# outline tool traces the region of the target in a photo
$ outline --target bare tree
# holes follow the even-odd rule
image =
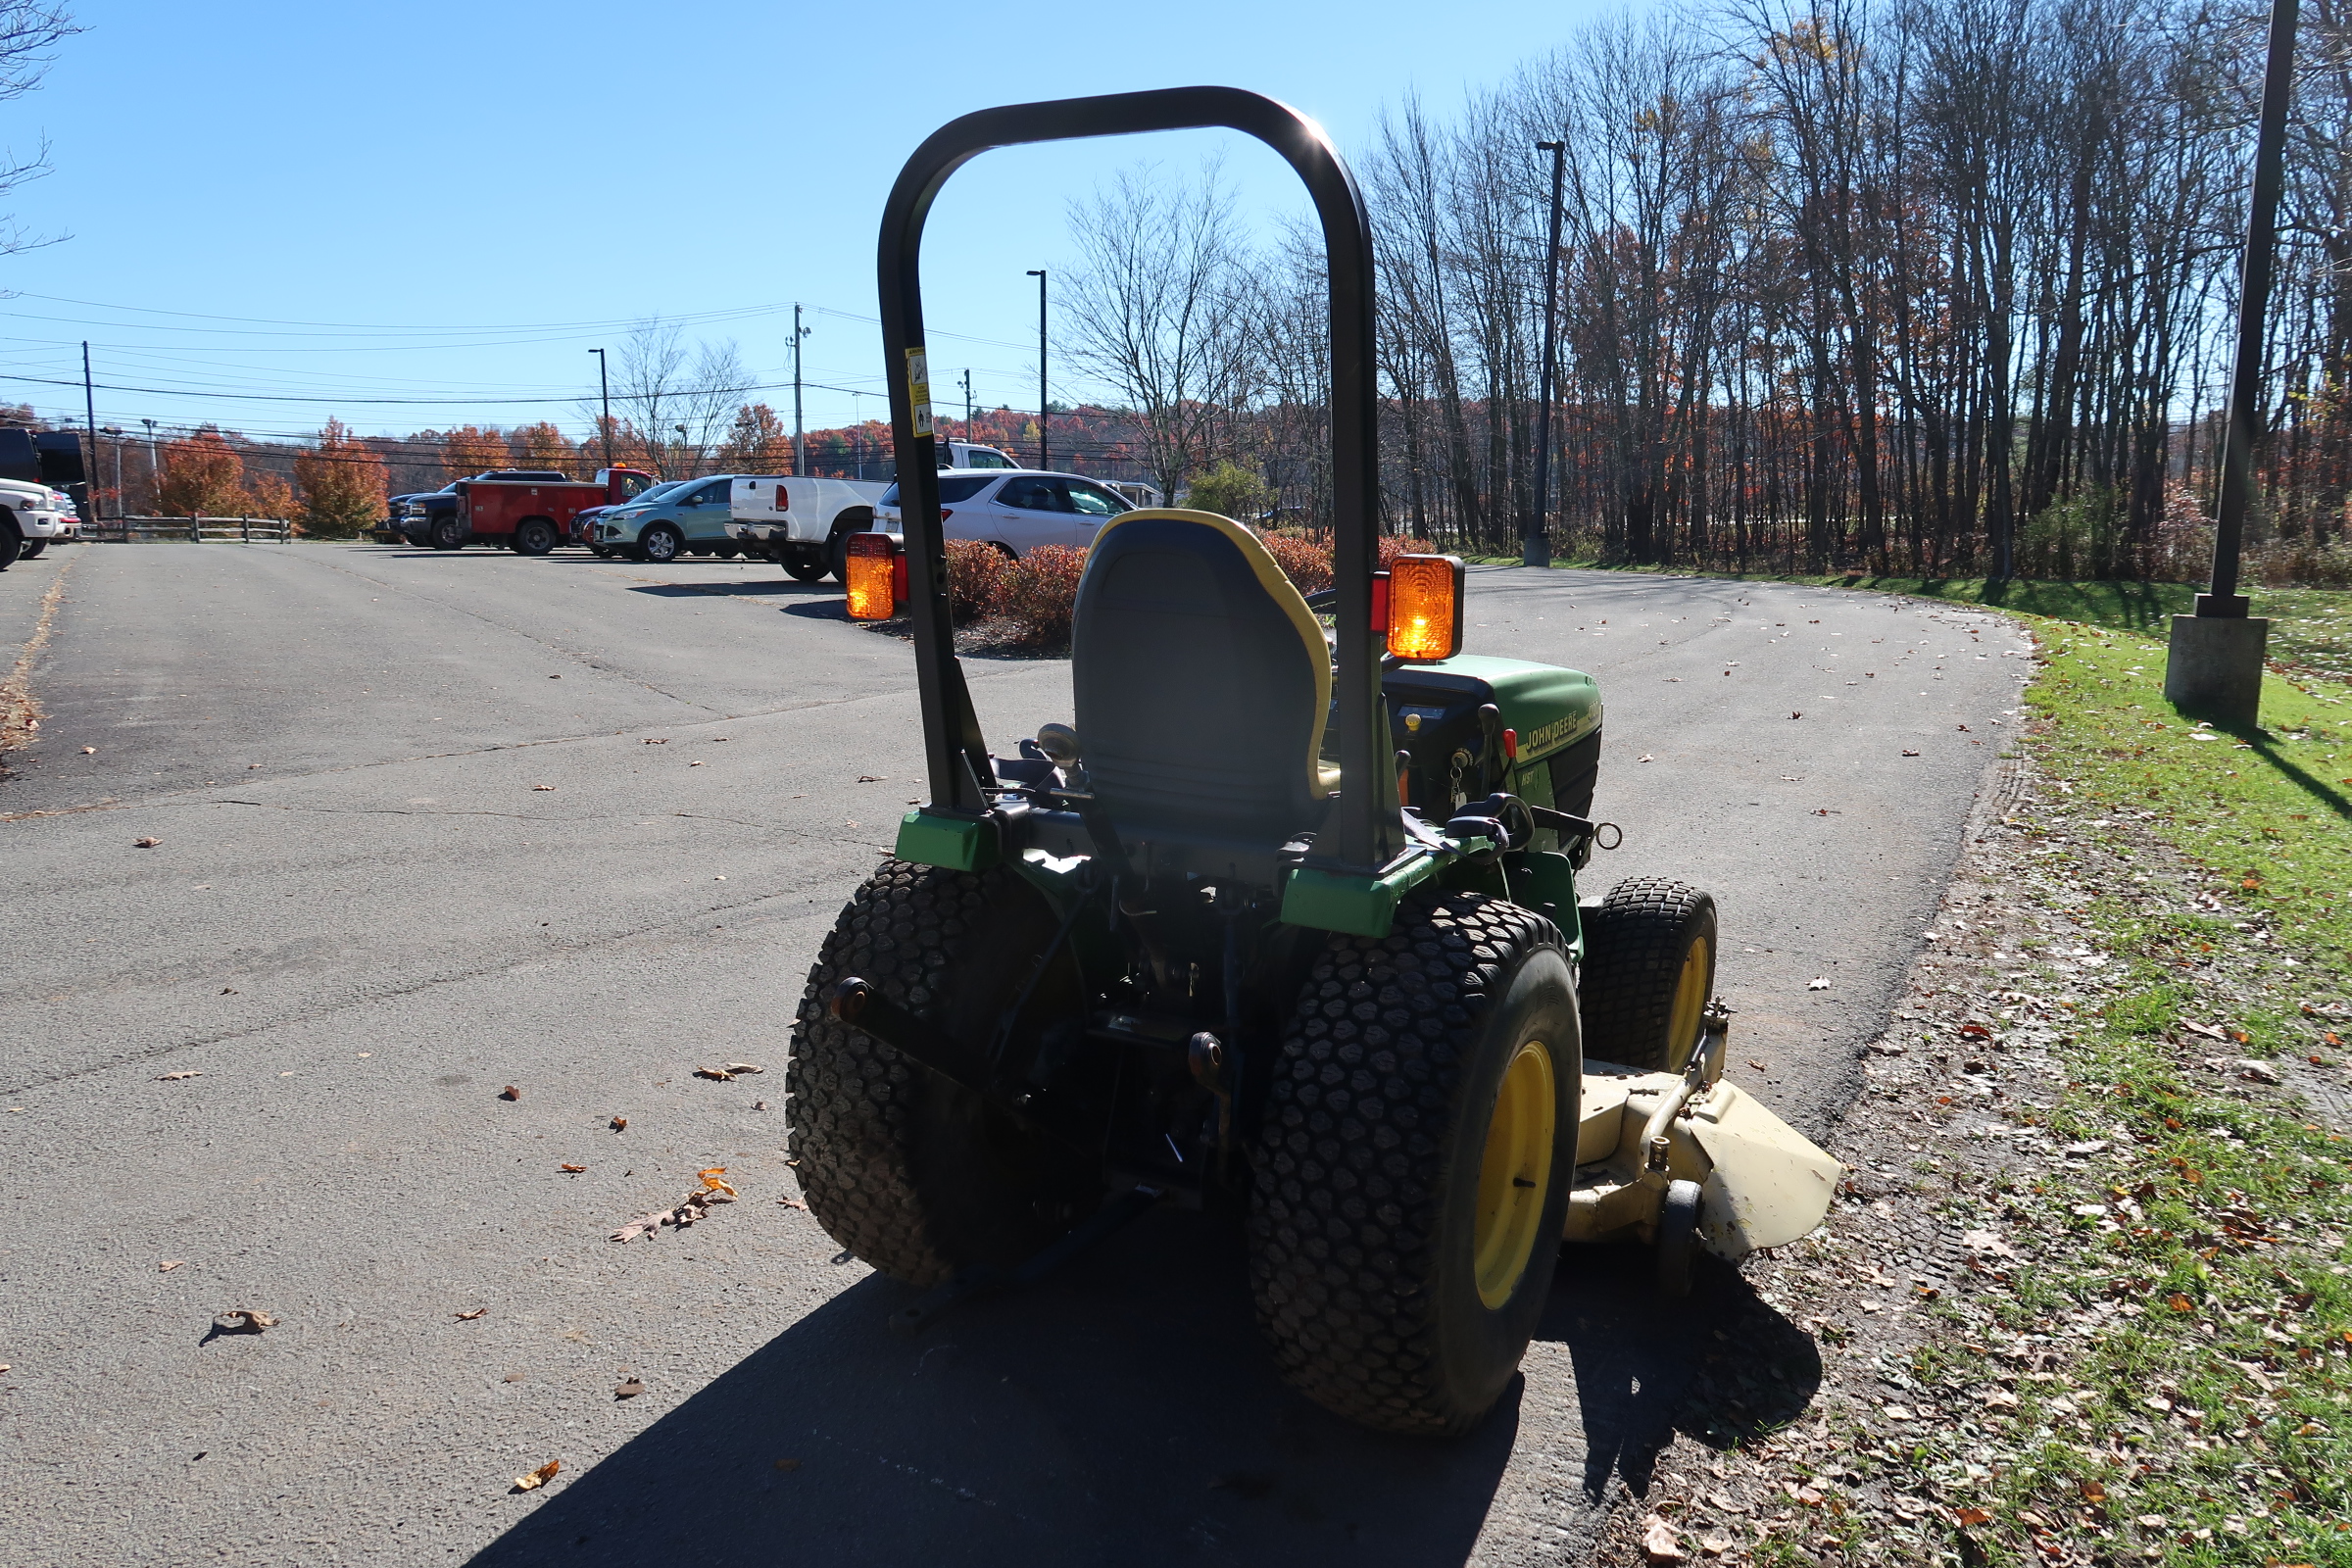
[[[68,8],[54,0],[0,0],[0,103],[17,99],[36,90],[55,57],[50,51],[65,38],[84,30],[74,22]],[[45,137],[31,156],[0,151],[0,197],[49,172],[48,145]],[[10,254],[53,242],[58,236],[32,237],[10,217],[0,217],[0,254]]]
[[[1247,269],[1234,232],[1232,199],[1213,161],[1195,179],[1173,178],[1148,163],[1120,172],[1109,187],[1070,206],[1070,225],[1084,264],[1062,293],[1072,358],[1132,409],[1140,426],[1146,466],[1164,494],[1174,498],[1183,480],[1218,454],[1220,422],[1249,396],[1247,341],[1254,305]]]
[[[633,326],[615,358],[612,391],[616,454],[644,464],[663,479],[700,473],[723,445],[754,383],[735,341],[686,343],[682,326],[653,317]],[[594,424],[602,410],[583,404],[582,412]]]

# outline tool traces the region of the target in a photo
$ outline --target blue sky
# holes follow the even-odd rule
[[[80,339],[93,345],[99,422],[220,420],[260,434],[310,431],[333,413],[367,433],[551,417],[576,432],[598,344],[615,347],[634,318],[687,318],[691,334],[735,338],[760,381],[787,380],[791,301],[808,304],[808,379],[810,426],[885,415],[881,378],[872,257],[880,204],[905,155],[942,121],[989,104],[1213,81],[1267,91],[1320,119],[1347,152],[1363,147],[1381,111],[1415,90],[1441,109],[1561,41],[1601,4],[1461,0],[1440,7],[1382,0],[1347,7],[1214,0],[1148,7],[1048,4],[972,13],[703,0],[658,7],[592,0],[569,4],[78,0],[84,34],[67,41],[43,89],[0,110],[0,138],[22,154],[46,136],[55,172],[13,195],[19,222],[59,242],[1,261],[0,375],[78,380]],[[1192,134],[993,153],[956,175],[932,217],[924,263],[936,387],[970,368],[981,403],[1034,403],[1035,283],[1026,269],[1068,265],[1066,202],[1139,159],[1187,170],[1218,148],[1254,222],[1302,209],[1273,157],[1238,136]],[[0,396],[79,416],[79,388],[0,379]]]

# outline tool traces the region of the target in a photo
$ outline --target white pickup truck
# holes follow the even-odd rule
[[[731,481],[727,533],[749,553],[771,555],[797,581],[815,582],[830,572],[840,576],[848,536],[873,527],[874,508],[889,485],[885,482],[779,475],[734,475]]]
[[[841,580],[848,536],[875,527],[875,509],[890,483],[762,475],[734,476],[727,532],[748,550],[768,552],[798,580],[813,583],[829,573]],[[1014,469],[1019,464],[1001,449],[967,442],[941,440],[937,455],[941,468]]]
[[[81,523],[72,498],[46,485],[30,480],[0,479],[0,571],[20,560],[35,558],[53,541],[74,540],[80,536]]]

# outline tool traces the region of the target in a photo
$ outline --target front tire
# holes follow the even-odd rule
[[[1705,1004],[1713,993],[1718,942],[1718,915],[1712,896],[1686,884],[1663,878],[1631,878],[1618,884],[1596,909],[1584,910],[1588,952],[1580,991],[1588,1044],[1594,1058],[1647,1070],[1682,1070],[1698,1041]]]
[[[675,562],[681,553],[684,543],[682,534],[674,526],[664,523],[655,523],[645,528],[640,535],[638,546],[639,559],[657,564],[666,564]]]
[[[463,548],[467,541],[467,533],[463,523],[456,516],[445,516],[435,521],[430,527],[430,543],[436,550],[453,551]]]
[[[1250,1233],[1251,1285],[1259,1321],[1288,1381],[1332,1411],[1378,1430],[1436,1435],[1465,1432],[1495,1402],[1513,1377],[1548,1297],[1573,1175],[1582,1056],[1572,972],[1559,931],[1539,915],[1502,900],[1458,891],[1408,900],[1388,939],[1331,937],[1302,991],[1284,1040],[1256,1145]]]
[[[856,976],[962,1040],[987,1040],[1059,927],[1043,897],[1007,867],[968,874],[887,859],[845,906],[812,966],[798,1013],[787,1082],[790,1146],[811,1215],[843,1248],[885,1273],[916,1286],[936,1285],[965,1266],[1017,1264],[1050,1244],[1097,1205],[1102,1176],[1093,1158],[1048,1140],[964,1089],[830,1015],[825,997],[840,979]],[[1049,965],[1022,1012],[1023,1028],[1007,1049],[1027,1050],[1033,1033],[1084,1014],[1082,979],[1066,947]]]
[[[48,541],[44,539],[31,539],[24,542],[20,549],[19,560],[29,560],[38,558],[45,550]]]

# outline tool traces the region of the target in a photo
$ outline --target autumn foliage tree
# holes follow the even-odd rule
[[[229,516],[246,514],[249,502],[242,459],[218,429],[207,425],[185,440],[172,442],[164,448],[164,472],[157,490],[158,513],[173,516],[203,515]]]
[[[487,470],[513,466],[507,436],[495,427],[480,427],[468,424],[440,432],[443,467],[452,478],[467,477]]]
[[[514,465],[517,466],[570,471],[579,462],[580,452],[553,422],[541,421],[518,427],[509,433],[508,439]]]
[[[774,411],[765,403],[751,403],[739,407],[728,434],[717,455],[720,468],[751,472],[777,472],[789,469],[791,454],[790,434]]]
[[[374,524],[384,515],[388,486],[385,466],[379,454],[353,437],[348,427],[331,417],[320,433],[317,445],[298,454],[294,461],[295,481],[300,493],[303,521],[307,530],[315,534],[351,535]]]

